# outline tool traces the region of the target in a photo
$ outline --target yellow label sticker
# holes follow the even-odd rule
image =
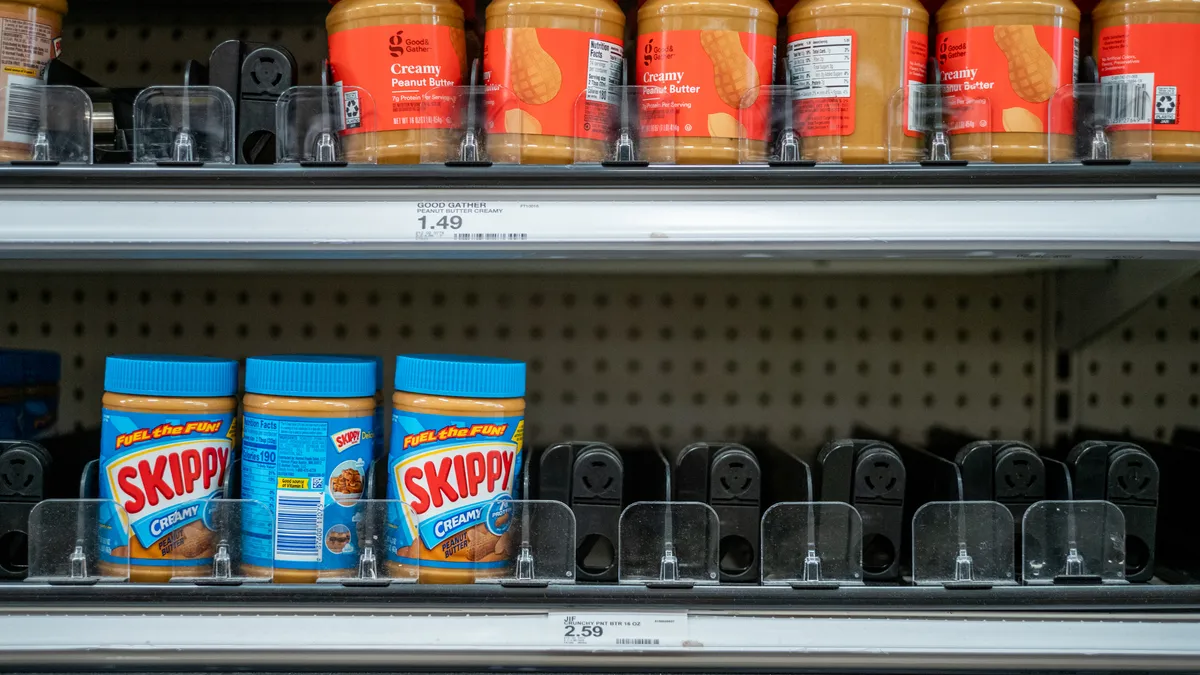
[[[277,482],[277,489],[300,489],[305,490],[309,489],[309,479],[305,478],[278,477]]]
[[[18,66],[7,65],[2,68],[5,73],[37,78],[40,75],[36,69]]]

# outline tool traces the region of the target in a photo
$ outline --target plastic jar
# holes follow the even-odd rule
[[[431,162],[439,163],[456,158],[466,98],[455,88],[463,86],[467,67],[463,10],[454,0],[339,0],[325,20],[329,39],[329,57],[335,80],[347,87],[358,87],[369,93],[373,106],[360,101],[363,117],[374,116],[378,161],[385,164]],[[366,153],[364,130],[371,126],[368,122],[357,128],[347,128],[342,139],[347,158],[354,162]]]
[[[625,15],[614,0],[495,0],[487,7],[482,80],[487,88],[484,105],[489,157],[493,162],[535,164],[569,164],[576,161],[596,162],[605,159],[608,123],[614,120],[618,108],[623,60]]]
[[[58,416],[61,369],[61,358],[57,352],[38,350],[0,350],[0,440],[38,440],[54,434]]]
[[[187,576],[206,576],[211,570],[214,536],[206,521],[205,500],[222,497],[236,436],[235,423],[238,364],[232,360],[202,357],[155,355],[109,356],[106,361],[100,449],[100,498],[118,503],[123,510],[113,509],[99,525],[100,565],[106,575],[121,575],[128,560],[131,581],[166,582],[176,573]]]
[[[766,160],[768,143],[771,139],[772,95],[778,15],[766,0],[730,0],[726,2],[681,0],[649,0],[638,11],[637,84],[642,87],[641,103],[642,153],[652,163],[705,164],[733,164]]]
[[[0,54],[0,99],[6,98],[4,94],[7,85],[40,85],[47,64],[61,53],[62,22],[68,8],[66,0],[24,0],[20,2],[0,0]],[[36,134],[36,127],[29,133],[19,132],[26,139],[13,139],[11,134],[0,133],[0,162],[30,159],[30,148]],[[0,104],[0,132],[14,127],[13,117],[4,118],[4,106]],[[31,104],[37,110],[37,99],[33,98]]]
[[[909,85],[926,83],[929,15],[917,0],[806,0],[794,6],[788,14],[788,64],[793,83],[805,93],[795,101],[795,129],[802,138],[802,158],[822,162],[864,163],[888,163],[890,143],[895,161],[919,161],[923,141],[921,133],[908,123]]]
[[[952,158],[1015,163],[1044,163],[1053,159],[1074,159],[1074,95],[1059,90],[1074,83],[1079,41],[1080,10],[1069,0],[951,0],[936,13],[939,32],[934,43],[944,85],[960,88],[947,104]]]
[[[472,583],[477,577],[502,575],[515,549],[508,533],[512,513],[508,502],[516,496],[523,464],[525,363],[503,359],[463,356],[413,355],[397,357],[389,466],[388,499],[404,501],[411,509],[404,522],[388,524],[387,565],[394,569],[419,559],[421,583]]]
[[[1121,119],[1135,124],[1112,124],[1109,131],[1115,158],[1142,158],[1148,156],[1157,161],[1200,161],[1200,107],[1191,104],[1200,98],[1200,84],[1195,70],[1200,61],[1200,0],[1102,0],[1092,13],[1096,59],[1102,84],[1109,85],[1130,113]],[[1147,129],[1150,147],[1147,153]]]
[[[273,568],[273,579],[280,583],[312,583],[319,577],[351,577],[358,561],[358,534],[355,517],[360,511],[374,449],[376,366],[372,359],[341,356],[289,355],[247,358],[245,391],[243,402],[242,498],[256,501],[268,508],[243,517],[243,559],[253,575],[263,576]]]

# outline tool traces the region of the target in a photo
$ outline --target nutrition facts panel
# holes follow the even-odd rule
[[[615,104],[619,101],[617,89],[622,84],[621,77],[623,66],[623,46],[601,40],[591,39],[589,46],[586,95],[587,100]]]
[[[797,99],[831,98],[850,98],[854,67],[853,35],[845,34],[804,38],[790,42],[788,46],[788,62]]]

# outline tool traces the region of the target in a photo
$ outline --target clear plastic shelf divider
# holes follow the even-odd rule
[[[28,582],[71,584],[92,584],[100,582],[123,582],[129,579],[129,549],[124,534],[127,530],[128,517],[122,505],[110,500],[94,499],[68,500],[44,500],[32,508],[29,519],[29,555]]]
[[[10,84],[0,90],[0,161],[12,161],[57,164],[91,164],[93,160],[93,108],[91,98],[82,90],[72,85]]]
[[[1030,585],[1041,584],[1127,584],[1125,576],[1125,521],[1120,509],[1109,501],[1043,501],[1035,503],[1026,511],[1023,521],[1023,582]]]
[[[1010,511],[1002,504],[991,501],[939,501],[927,503],[918,508],[913,517],[913,547],[912,574],[915,585],[943,585],[949,587],[1015,585],[1015,545],[1014,522]]]
[[[970,161],[975,162],[989,162],[991,158],[993,117],[989,99],[961,92],[957,85],[921,84],[910,82],[907,86],[896,90],[888,99],[888,163],[899,163]]]
[[[265,505],[254,500],[210,499],[201,503],[197,519],[182,526],[169,558],[172,564],[171,583],[191,583],[199,585],[229,585],[272,581],[273,569],[269,566],[253,566],[245,564],[243,556],[243,523],[248,519],[271,520],[271,510]]]
[[[156,86],[143,89],[135,99],[133,109],[133,158],[135,163],[214,164],[232,164],[234,160],[234,145],[236,141],[234,104],[229,94],[221,88],[213,86]]]
[[[326,566],[318,575],[318,583],[336,583],[344,585],[386,586],[395,583],[417,583],[420,572],[419,555],[410,555],[411,537],[408,533],[415,531],[416,516],[407,503],[397,500],[337,499],[326,505],[320,541],[323,555],[339,562]]]
[[[1081,83],[1060,87],[1049,101],[1048,121],[1050,162],[1138,162],[1152,160],[1152,124],[1161,113],[1152,88],[1135,76],[1130,79],[1112,80],[1102,83]],[[1074,129],[1074,138],[1064,133],[1068,129]]]
[[[377,162],[376,105],[369,92],[357,87],[299,86],[286,90],[276,103],[276,163],[350,164],[373,164]]]
[[[761,527],[762,581],[763,585],[790,585],[797,588],[809,587],[820,588],[862,584],[862,519],[857,510],[849,504],[838,502],[791,502],[772,505],[763,515]]]
[[[507,586],[565,584],[574,584],[576,527],[574,514],[567,505],[557,501],[511,500],[498,500],[492,503],[487,516],[487,536],[482,538],[480,562],[490,563],[490,567],[476,569],[476,583],[502,584]]]
[[[682,587],[718,583],[719,518],[711,506],[699,502],[638,502],[628,506],[621,514],[619,528],[619,583],[672,587]]]
[[[785,86],[761,86],[748,90],[744,95],[734,117],[720,113],[709,116],[710,133],[731,136],[737,140],[739,149],[738,164],[764,164],[778,160],[778,137],[788,129],[792,128],[792,137],[796,139],[794,120],[786,104],[789,99],[789,88]],[[800,150],[799,143],[794,143],[796,151]]]

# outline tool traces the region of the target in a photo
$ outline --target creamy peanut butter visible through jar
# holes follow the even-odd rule
[[[243,558],[248,576],[272,576],[275,583],[311,583],[320,578],[352,578],[359,559],[359,533],[357,524],[374,450],[376,368],[373,359],[335,356],[293,355],[249,358],[246,363],[246,393],[243,400],[242,498],[256,501],[266,507],[243,515]]]
[[[167,582],[174,576],[203,577],[211,575],[214,531],[207,507],[208,500],[226,497],[223,492],[236,439],[236,394],[238,369],[235,361],[203,357],[155,355],[110,356],[106,361],[100,452],[100,498],[116,502],[120,509],[101,509],[99,528],[99,563],[103,576],[123,576],[127,564],[132,582]]]
[[[525,363],[510,360],[469,356],[413,355],[397,357],[387,498],[405,502],[409,509],[398,522],[388,522],[386,563],[393,576],[406,576],[398,569],[418,563],[420,583],[471,583],[478,577],[505,576],[515,551],[511,527],[513,516],[511,500],[520,496],[519,488],[524,462]]]
[[[1156,161],[1200,161],[1200,80],[1196,73],[1200,65],[1200,0],[1102,0],[1092,13],[1096,60],[1101,81],[1117,115],[1110,117],[1109,135],[1113,146],[1113,157],[1134,159],[1151,158]]]
[[[466,99],[462,90],[467,66],[463,9],[453,0],[339,0],[326,19],[331,67],[336,81],[347,87],[357,87],[369,92],[374,107],[362,105],[363,115],[373,115],[379,164],[434,162],[456,159]],[[366,153],[367,126],[347,128],[343,134],[343,147],[350,162],[356,161]]]
[[[802,158],[822,162],[865,163],[888,163],[890,144],[893,161],[918,161],[923,143],[919,125],[909,118],[910,86],[926,83],[929,15],[917,0],[806,0],[794,6],[788,14],[788,65],[796,92],[795,127],[802,139]]]
[[[618,108],[623,58],[625,15],[613,0],[495,0],[487,7],[483,65],[483,83],[486,87],[484,113],[489,159],[496,163],[565,164],[605,160],[609,129]]]
[[[771,131],[772,86],[774,82],[778,15],[766,0],[729,0],[725,2],[681,0],[649,0],[638,11],[637,84],[641,86],[640,123],[644,158],[653,163],[700,164],[730,164],[766,161]]]
[[[1041,163],[1074,158],[1074,96],[1069,87],[1075,83],[1078,62],[1080,11],[1070,0],[952,0],[936,12],[938,31],[934,50],[948,94],[946,103],[952,158],[1013,163]]]
[[[56,58],[62,51],[61,38],[63,18],[68,9],[67,0],[26,0],[19,2],[0,0],[0,99],[4,98],[6,87],[12,85],[38,85],[50,60]],[[4,106],[0,104],[0,161],[28,160],[37,129],[37,117],[17,115],[15,106],[9,103],[7,115]],[[38,99],[29,96],[31,111],[37,111]]]

